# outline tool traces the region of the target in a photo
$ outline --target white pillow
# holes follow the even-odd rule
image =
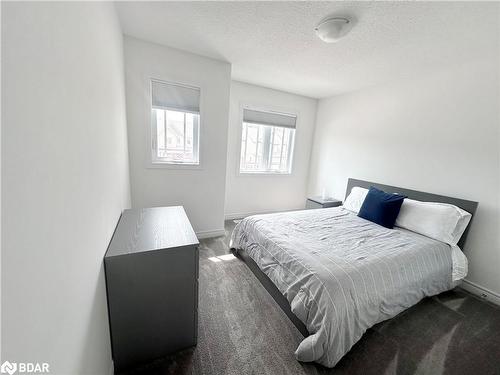
[[[451,204],[430,202],[422,202],[406,198],[403,202],[398,216],[394,225],[449,244],[453,246],[457,244],[471,219],[471,214]]]
[[[368,189],[363,188],[359,187],[353,187],[350,193],[345,200],[343,204],[343,207],[355,213],[358,213],[363,203],[368,192]]]

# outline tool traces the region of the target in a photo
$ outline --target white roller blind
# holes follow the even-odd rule
[[[152,80],[152,105],[153,107],[177,110],[189,112],[199,113],[200,93],[200,89],[188,86]]]
[[[271,112],[261,111],[250,109],[244,109],[243,117],[243,121],[247,123],[252,123],[265,125],[276,126],[295,129],[296,127],[296,121],[297,117],[294,115],[275,112]]]

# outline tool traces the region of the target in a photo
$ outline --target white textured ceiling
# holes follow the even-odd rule
[[[447,2],[278,2],[123,2],[116,5],[124,34],[206,56],[231,62],[233,79],[317,98],[325,97],[410,76],[414,74],[481,57],[486,53],[498,53],[499,3]],[[336,44],[325,44],[314,35],[314,26],[325,17],[333,14],[349,15],[357,18],[357,23],[351,32]]]

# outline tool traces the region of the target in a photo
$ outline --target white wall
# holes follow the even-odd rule
[[[492,48],[496,48],[495,58],[485,58],[440,70],[436,70],[434,74],[422,76],[327,99],[319,101],[309,192],[318,193],[324,186],[337,198],[344,198],[347,179],[352,177],[472,200],[479,202],[479,207],[471,228],[465,250],[470,262],[469,280],[500,295],[500,245],[499,241],[500,149],[499,139],[500,117],[499,109],[500,95],[498,40],[492,32]]]
[[[183,205],[192,224],[199,236],[223,232],[227,137],[231,68],[230,64],[125,36],[126,87],[132,202],[133,207],[144,207],[178,205]],[[151,78],[201,87],[200,112],[200,158],[201,168],[195,169],[186,166],[151,168],[150,135],[150,116],[151,112],[150,85]]]
[[[111,366],[110,346],[102,259],[122,209],[130,205],[129,190],[122,36],[112,3],[18,3],[2,2],[2,225],[2,360],[38,362],[49,362],[51,374],[108,374]]]
[[[308,171],[316,112],[317,100],[249,84],[233,81],[231,85],[231,92],[230,121],[228,135],[227,168],[225,205],[226,218],[242,217],[249,214],[305,208]],[[297,123],[294,154],[291,175],[252,175],[238,174],[241,143],[241,109],[243,105],[250,105],[267,109],[297,114]]]
[[[1,280],[2,278],[1,268],[2,260],[1,262],[2,246],[2,238],[1,233],[2,223],[1,219],[2,205],[2,198],[1,200],[2,192],[2,174],[0,170],[0,362],[3,355],[1,355],[2,351],[1,339],[2,333],[1,323],[2,319],[1,310],[1,300],[2,292],[1,294],[2,286]],[[0,114],[2,113],[2,106],[3,102],[2,97],[2,87],[3,89],[2,81],[3,77],[0,73]],[[2,162],[2,152],[1,148],[2,140],[2,130],[3,126],[1,126],[2,120],[0,115],[0,166]],[[0,47],[0,65],[2,60],[2,50]],[[0,3],[0,21],[2,16],[2,7]],[[2,32],[0,26],[0,38]]]

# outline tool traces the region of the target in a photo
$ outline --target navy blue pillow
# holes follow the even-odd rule
[[[358,216],[378,224],[387,228],[392,229],[400,210],[403,201],[406,197],[402,195],[387,193],[371,186],[359,211]]]

